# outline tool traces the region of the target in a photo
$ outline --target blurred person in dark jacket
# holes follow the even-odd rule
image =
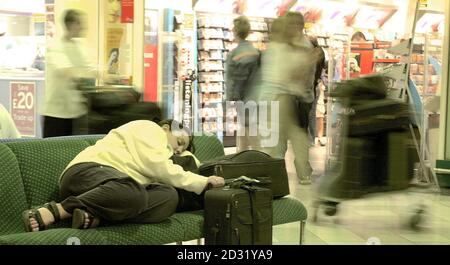
[[[243,112],[239,112],[252,92],[251,90],[254,86],[255,77],[259,67],[260,59],[260,51],[253,46],[250,42],[246,40],[250,32],[251,28],[248,18],[244,16],[240,16],[233,21],[233,33],[238,46],[228,54],[226,62],[226,74],[225,78],[226,92],[226,101],[237,101],[238,113],[245,113],[245,108]],[[255,140],[257,139],[256,135],[250,135],[248,127],[248,119],[251,119],[246,115],[240,115],[239,120],[239,125],[237,141],[237,145],[238,151],[240,151],[252,148],[256,145]]]

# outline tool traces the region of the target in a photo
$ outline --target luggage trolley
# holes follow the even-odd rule
[[[414,164],[420,161],[419,150],[416,138],[417,134],[412,121],[412,113],[408,104],[400,100],[390,99],[386,97],[388,89],[385,83],[385,77],[377,75],[354,79],[338,85],[339,89],[329,95],[339,102],[342,107],[340,114],[339,140],[337,154],[337,161],[325,174],[318,185],[317,190],[318,197],[314,202],[313,221],[317,222],[320,206],[325,206],[324,213],[328,216],[333,216],[337,214],[339,204],[346,200],[358,199],[370,194],[398,191],[421,186],[411,184],[414,177]],[[423,219],[426,207],[422,204],[418,204],[408,222],[409,226],[414,229],[418,228]]]

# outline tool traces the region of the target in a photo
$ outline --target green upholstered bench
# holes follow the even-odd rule
[[[58,179],[62,171],[66,166],[78,153],[96,142],[101,136],[82,136],[78,137],[64,137],[41,139],[10,141],[3,141],[0,145],[0,244],[65,245],[70,238],[79,240],[82,245],[98,245],[105,244],[109,245],[166,244],[177,242],[188,241],[203,238],[203,211],[177,213],[161,223],[153,224],[127,224],[101,227],[85,230],[71,229],[69,221],[59,223],[49,230],[26,234],[21,219],[21,213],[25,210],[52,200],[60,201],[58,193]],[[302,202],[290,197],[286,197],[273,202],[273,221],[274,225],[296,222],[300,222],[300,245],[303,240],[304,225],[307,218],[307,212]],[[195,154],[201,162],[224,154],[223,146],[219,140],[212,136],[194,137]]]

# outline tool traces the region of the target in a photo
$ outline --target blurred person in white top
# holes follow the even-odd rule
[[[10,114],[2,104],[0,104],[0,139],[8,139],[21,138],[21,135],[16,126]]]
[[[64,21],[65,34],[62,38],[56,40],[48,46],[46,57],[46,78],[45,101],[42,113],[44,117],[44,137],[64,136],[73,134],[75,121],[84,115],[88,112],[86,101],[81,91],[77,90],[77,81],[83,78],[95,78],[97,74],[96,69],[89,64],[87,55],[79,38],[83,37],[84,29],[85,31],[83,14],[79,11],[75,10],[66,10],[63,21]]]
[[[278,144],[274,146],[261,146],[262,150],[274,157],[284,158],[287,150],[287,141],[291,142],[295,157],[294,161],[297,174],[300,184],[309,184],[312,171],[309,161],[309,140],[306,130],[300,126],[297,104],[298,99],[303,102],[311,103],[314,99],[313,87],[317,60],[311,43],[304,35],[304,17],[299,13],[289,13],[285,16],[278,18],[274,21],[271,31],[271,41],[266,52],[262,56],[262,82],[259,97],[260,103],[274,101],[279,103],[278,114],[272,114],[276,110],[272,109],[269,116],[274,115],[278,119],[268,121],[270,132],[262,132],[261,135],[269,135],[273,138],[278,138]],[[279,137],[272,137],[275,133]]]

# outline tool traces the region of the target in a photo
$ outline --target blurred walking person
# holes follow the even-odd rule
[[[312,169],[309,163],[309,141],[306,129],[300,127],[300,119],[298,114],[297,101],[299,99],[303,102],[311,103],[314,99],[313,90],[314,77],[316,66],[316,56],[314,52],[312,44],[306,39],[303,33],[304,25],[304,20],[302,15],[298,13],[294,15],[288,13],[285,17],[281,17],[275,20],[272,29],[272,40],[262,58],[262,81],[260,97],[260,101],[264,101],[269,102],[274,101],[279,103],[279,108],[278,121],[271,121],[271,132],[278,134],[279,144],[276,146],[263,148],[263,150],[275,157],[284,158],[287,150],[287,141],[291,143],[295,156],[294,162],[298,178],[300,184],[309,184],[311,179]],[[274,124],[278,122],[278,130]]]
[[[64,15],[64,23],[65,33],[63,37],[57,40],[48,47],[46,58],[47,62],[46,69],[45,101],[42,113],[44,117],[44,129],[43,136],[48,137],[72,135],[74,132],[76,122],[88,112],[86,101],[81,91],[77,89],[78,80],[82,78],[94,78],[96,75],[96,71],[90,67],[85,52],[78,38],[82,37],[85,29],[82,12],[75,10],[67,10]]]

